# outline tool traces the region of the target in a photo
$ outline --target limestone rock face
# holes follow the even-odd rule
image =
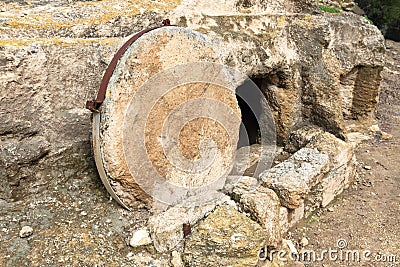
[[[315,148],[329,156],[331,164],[331,170],[345,165],[350,162],[354,154],[354,148],[351,144],[337,138],[329,133],[324,133],[314,137],[305,147],[311,148]]]
[[[321,129],[317,127],[308,125],[294,131],[292,131],[290,135],[286,146],[285,149],[292,153],[297,151],[301,148],[305,147],[313,138],[314,137],[319,135],[325,132]]]
[[[329,171],[329,158],[326,154],[322,153],[315,149],[302,148],[287,160],[262,173],[260,177],[263,186],[273,189],[278,195],[280,197],[282,206],[292,209],[298,208],[303,202],[305,197],[311,190],[311,188],[320,182],[324,174]]]
[[[276,246],[281,240],[279,222],[279,213],[280,203],[279,199],[274,191],[270,189],[263,187],[259,187],[256,191],[252,192],[243,192],[240,198],[240,202],[243,206],[244,210],[249,212],[260,225],[266,230],[267,234],[266,239],[269,245]]]
[[[342,9],[348,11],[352,10],[356,5],[354,1],[350,0],[318,0],[317,3],[321,6],[329,7],[338,9]]]
[[[120,43],[120,38],[91,41],[71,39],[57,40],[30,40],[8,41],[4,39],[0,41],[0,115],[2,123],[0,125],[0,185],[0,198],[8,200],[22,198],[28,194],[34,194],[42,191],[44,187],[54,186],[72,177],[80,177],[95,173],[90,142],[90,134],[91,129],[90,112],[84,109],[86,98],[95,94],[100,83],[105,64],[113,54]]]
[[[203,221],[199,223],[197,230],[187,239],[185,246],[184,261],[189,266],[255,266],[258,260],[258,256],[260,249],[264,246],[266,233],[262,227],[232,207],[228,206],[220,206]]]
[[[281,231],[285,232],[297,222],[305,216],[309,216],[314,211],[322,207],[326,207],[332,200],[346,189],[350,184],[355,175],[355,164],[354,149],[352,145],[341,140],[329,133],[321,131],[312,127],[304,127],[294,132],[291,136],[292,144],[303,144],[305,147],[296,152],[290,159],[266,171],[260,175],[261,183],[265,186],[271,188],[276,192],[280,199],[283,207],[280,207],[279,214]],[[310,162],[310,157],[302,155],[311,152],[315,154]],[[292,172],[290,167],[293,163],[298,166],[294,168],[295,172]],[[314,171],[307,167],[310,163],[314,167]],[[300,176],[294,173],[302,173]],[[257,188],[254,184],[252,188]],[[281,173],[285,175],[279,175]]]
[[[215,210],[217,205],[221,205],[225,203],[229,203],[229,197],[221,193],[213,193],[215,194],[211,199],[213,200],[207,202],[202,199],[201,200],[194,197],[188,198],[185,203],[179,204],[149,218],[150,235],[154,241],[154,245],[157,251],[162,252],[168,252],[184,242],[183,223],[189,223],[192,225],[196,225],[198,221],[202,219]]]
[[[267,232],[266,243],[271,246],[276,246],[281,240],[280,219],[279,215],[280,211],[280,200],[274,191],[266,187],[262,187],[256,178],[243,176],[244,177],[228,177],[225,187],[226,192],[231,195],[236,202],[240,205],[244,212],[249,213],[253,220],[259,223]]]
[[[321,207],[325,207],[337,196],[342,193],[344,189],[348,188],[355,175],[356,168],[356,162],[353,145],[345,142],[328,133],[324,133],[314,138],[306,147],[311,148],[318,149],[318,151],[325,153],[330,157],[330,170],[322,179],[320,184],[313,189],[308,198],[306,205],[306,215],[308,215],[317,208]]]
[[[3,1],[0,16],[0,197],[1,203],[17,201],[29,194],[42,193],[44,188],[53,188],[69,179],[80,179],[88,174],[97,180],[90,138],[92,114],[84,108],[86,100],[95,98],[103,74],[112,57],[130,35],[145,28],[159,25],[167,17],[177,26],[156,30],[134,44],[120,61],[108,88],[106,100],[102,108],[101,136],[103,159],[112,185],[122,199],[133,208],[154,208],[145,228],[130,237],[136,251],[143,245],[165,255],[174,250],[172,262],[177,266],[181,265],[181,255],[185,266],[255,266],[260,247],[277,244],[286,230],[317,208],[325,206],[350,183],[355,171],[353,148],[343,141],[349,122],[361,128],[375,124],[374,112],[378,99],[385,50],[383,35],[363,17],[344,11],[351,8],[353,1],[322,1],[342,10],[339,14],[324,13],[318,7],[322,0],[230,0],[222,1],[200,0],[175,0],[141,1],[137,0],[55,1],[34,1],[27,5],[22,1]],[[219,176],[223,170],[229,171],[230,148],[236,145],[238,131],[227,137],[224,127],[238,128],[238,121],[227,119],[240,114],[234,93],[221,90],[221,86],[193,83],[189,86],[173,86],[174,91],[158,99],[147,83],[172,67],[195,62],[203,62],[222,63],[247,75],[259,86],[270,106],[277,130],[278,144],[296,153],[288,160],[262,173],[259,180],[246,176],[233,186],[227,183],[223,191],[236,201],[219,192],[206,194],[211,200],[188,197],[185,202],[155,210],[151,196],[154,192],[174,196],[176,185],[195,188],[210,181],[204,173],[182,171],[168,159],[189,159],[184,166],[192,168],[198,159],[214,156],[221,168],[209,167],[211,176]],[[218,120],[230,122],[223,127],[206,118],[198,120],[186,120],[179,116],[173,118],[170,125],[185,126],[176,140],[167,140],[164,130],[160,126],[172,109],[180,106],[181,102],[202,97],[224,103],[230,111],[211,105],[181,111],[184,115],[204,110],[219,115]],[[172,71],[152,85],[157,89],[179,80],[177,76],[186,77],[185,69],[177,69],[176,76]],[[129,255],[145,266],[160,266],[170,259],[156,260],[146,254]],[[236,166],[239,173],[258,161],[258,148],[254,145],[248,158]],[[142,167],[144,151],[148,154],[154,173],[147,168],[132,168],[131,163]],[[193,225],[191,237],[183,238],[183,222]],[[141,87],[146,89],[141,99],[133,100]],[[169,184],[155,180],[156,173],[166,178]],[[201,68],[198,73],[208,75],[214,70]],[[147,115],[136,111],[150,110]],[[138,152],[139,145],[144,145],[144,150]],[[177,149],[182,152],[182,157],[177,157]],[[166,131],[178,130],[167,126]],[[214,148],[221,154],[213,154]]]
[[[220,45],[225,65],[232,66],[253,77],[269,102],[276,123],[278,143],[285,144],[290,132],[306,122],[316,125],[340,137],[346,132],[345,121],[354,118],[372,123],[373,117],[370,107],[376,106],[379,89],[380,77],[384,59],[384,40],[377,29],[360,16],[345,12],[338,14],[325,13],[312,15],[303,13],[290,14],[270,13],[261,15],[257,13],[253,16],[237,14],[233,16],[216,16],[212,12],[199,15],[202,20],[191,18],[189,14],[180,20],[186,25],[214,38],[215,42]],[[317,13],[317,7],[310,9]],[[366,73],[370,73],[368,79]]]
[[[0,170],[1,198],[9,200],[39,191],[48,184],[56,184],[66,179],[94,173],[90,142],[90,113],[84,109],[85,101],[94,97],[105,69],[115,51],[125,42],[124,38],[144,28],[159,25],[164,18],[170,18],[172,23],[201,33],[209,39],[216,52],[215,58],[221,58],[223,63],[246,74],[258,84],[269,102],[275,121],[279,143],[285,145],[291,132],[305,124],[314,124],[338,137],[343,137],[346,131],[346,121],[360,123],[366,127],[374,123],[374,110],[377,102],[385,49],[383,37],[377,28],[362,17],[346,11],[336,14],[322,12],[315,1],[307,0],[252,1],[230,0],[221,2],[193,0],[189,1],[163,0],[154,2],[105,0],[67,3],[59,1],[25,4],[16,1],[4,3],[0,15],[0,113],[2,121],[0,128]],[[148,201],[147,196],[133,183],[124,183],[125,173],[118,173],[116,166],[116,176],[122,178],[113,186],[123,192],[128,184],[132,185],[125,199],[139,206],[138,199]],[[8,148],[12,146],[29,147],[36,141],[39,148],[39,154],[32,157],[28,148],[25,156],[19,158],[21,164],[1,161],[9,156]],[[180,46],[176,45],[168,47],[173,59]],[[157,73],[155,68],[149,74]],[[165,57],[160,61],[168,62]],[[352,1],[340,1],[347,4]],[[138,81],[146,79],[141,76]]]
[[[298,208],[294,209],[289,209],[285,207],[281,207],[280,210],[280,216],[279,214],[280,222],[280,227],[282,236],[285,233],[298,222],[302,220],[305,216],[305,205],[303,202]]]

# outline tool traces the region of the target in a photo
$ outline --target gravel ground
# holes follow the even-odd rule
[[[140,262],[144,262],[142,266],[148,266],[152,260],[149,256],[152,251],[136,251],[127,245],[128,232],[143,224],[148,216],[148,212],[142,211],[129,212],[118,206],[115,202],[110,200],[99,179],[96,174],[92,173],[81,179],[71,179],[41,193],[11,204],[1,203],[0,218],[0,266],[131,266],[135,263],[141,266]],[[25,238],[19,237],[22,226],[30,226],[33,230],[33,234]]]

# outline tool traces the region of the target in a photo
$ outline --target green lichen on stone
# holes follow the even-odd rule
[[[325,12],[332,13],[339,13],[342,12],[338,9],[334,8],[321,5],[319,5],[319,9]]]

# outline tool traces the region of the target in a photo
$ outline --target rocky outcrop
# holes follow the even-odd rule
[[[326,207],[337,196],[342,193],[344,189],[348,188],[355,175],[356,160],[354,154],[354,149],[353,145],[336,138],[332,135],[328,133],[324,133],[315,138],[308,143],[305,147],[313,148],[329,156],[330,162],[330,172],[324,176],[320,184],[313,189],[308,197],[305,209],[306,211],[306,216],[310,215],[312,212],[321,207]]]
[[[313,1],[226,1],[222,4],[200,1],[166,1],[149,5],[137,2],[109,2],[106,10],[102,2],[90,3],[75,2],[69,6],[60,4],[49,6],[6,4],[0,13],[2,38],[0,42],[1,82],[1,100],[0,109],[2,118],[1,133],[3,140],[1,144],[2,184],[16,195],[22,194],[18,183],[24,188],[41,187],[49,182],[46,177],[61,177],[56,180],[83,173],[92,164],[89,141],[90,125],[90,113],[84,109],[84,101],[94,96],[100,82],[102,73],[114,52],[122,43],[123,39],[105,37],[123,37],[145,27],[157,24],[166,16],[171,17],[172,23],[198,31],[210,38],[224,63],[250,76],[260,87],[270,104],[276,124],[278,142],[285,144],[291,132],[305,123],[315,124],[339,137],[344,137],[346,121],[361,120],[366,124],[373,121],[378,94],[384,51],[383,38],[378,30],[363,18],[351,13],[330,14],[320,11]],[[13,163],[8,162],[9,148],[18,146],[21,151],[29,148],[32,144],[40,147],[38,155],[24,156]],[[2,198],[10,199],[12,194],[3,192]]]
[[[93,169],[90,141],[90,131],[91,127],[90,114],[84,107],[85,99],[95,93],[100,82],[102,73],[110,57],[120,43],[119,39],[112,39],[91,41],[70,39],[40,41],[28,40],[22,45],[17,42],[13,42],[9,45],[2,44],[0,52],[1,63],[0,72],[1,83],[0,88],[1,95],[0,114],[2,122],[0,128],[0,179],[5,189],[0,197],[4,199],[19,199],[28,194],[39,192],[45,187],[59,183],[73,177],[78,177],[86,175]]]
[[[287,160],[262,173],[259,178],[240,176],[228,176],[223,193],[216,193],[215,197],[209,196],[210,202],[199,201],[201,197],[189,198],[187,202],[171,207],[165,211],[150,217],[148,225],[155,249],[159,252],[178,251],[183,254],[183,261],[190,266],[224,266],[228,264],[235,266],[254,266],[260,249],[264,245],[277,248],[282,244],[282,235],[302,219],[318,209],[326,206],[345,189],[349,186],[355,175],[355,162],[352,145],[345,142],[326,132],[321,132],[309,140]],[[298,132],[309,136],[308,132],[314,133],[318,130],[306,127]],[[190,224],[192,233],[185,237],[183,224]],[[257,233],[252,236],[248,233]]]
[[[218,205],[222,205],[230,202],[230,198],[223,194],[215,192],[210,201],[206,201],[203,199],[196,197],[188,198],[185,202],[172,207],[163,212],[156,214],[149,218],[149,223],[150,233],[154,241],[154,245],[157,251],[162,252],[167,252],[172,250],[182,244],[184,239],[183,224],[187,223],[191,225],[196,225],[201,220],[215,210]]]
[[[303,202],[306,195],[310,192],[311,188],[320,182],[323,176],[329,169],[329,160],[327,155],[315,149],[302,148],[287,160],[261,174],[260,176],[263,186],[273,189],[280,196],[282,206],[293,209],[298,208]]]
[[[189,201],[155,211],[140,227],[144,231],[132,236],[132,246],[139,251],[142,244],[160,254],[174,251],[172,260],[176,266],[182,261],[192,266],[245,266],[255,264],[259,250],[264,244],[275,246],[281,241],[281,235],[302,218],[317,209],[325,206],[348,186],[354,175],[353,147],[344,141],[350,123],[353,129],[364,129],[375,123],[374,113],[378,97],[384,50],[383,38],[379,31],[364,18],[343,10],[339,13],[323,13],[314,0],[292,1],[227,0],[221,3],[210,1],[163,1],[151,2],[106,0],[98,2],[75,2],[67,6],[60,2],[38,5],[5,4],[0,13],[0,114],[2,121],[0,128],[0,199],[9,203],[70,179],[90,174],[95,170],[90,143],[91,124],[89,111],[83,108],[85,101],[94,97],[105,69],[115,51],[125,42],[125,37],[145,27],[157,25],[167,16],[177,25],[203,36],[195,47],[211,47],[216,54],[211,57],[247,75],[258,85],[269,104],[275,121],[278,143],[293,154],[288,160],[264,171],[260,178],[228,179],[223,193],[217,193],[221,200],[216,203]],[[144,49],[139,61],[130,63],[145,66],[151,71],[141,73],[142,82],[157,72],[159,66],[167,62],[169,50],[179,62],[180,56],[176,51],[186,52],[185,59],[196,59],[197,54],[188,49],[173,49],[181,43],[175,43],[163,49],[164,58],[159,65],[145,61],[145,55],[153,52]],[[149,208],[155,205],[147,195],[135,194],[141,190],[134,182],[126,197],[134,208]],[[253,153],[250,159],[236,168],[241,171],[254,164],[259,156]],[[185,222],[192,225],[192,235],[184,238],[182,226]],[[125,166],[123,160],[113,165],[115,176],[125,177],[118,168]],[[107,125],[103,124],[103,137],[114,138],[119,132],[108,132]],[[160,138],[158,129],[148,136],[155,142]],[[163,171],[164,162],[160,161],[157,169]],[[123,80],[132,73],[126,71]],[[114,116],[114,109],[106,104]],[[114,154],[118,158],[123,154]]]
[[[265,231],[255,222],[251,220],[242,213],[229,206],[220,206],[213,213],[200,223],[196,231],[186,240],[184,259],[188,266],[255,266],[258,261],[258,255],[260,248],[264,246],[265,242]]]
[[[260,224],[266,231],[266,235],[265,239],[268,240],[268,245],[277,246],[281,241],[280,217],[279,216],[280,201],[276,193],[271,189],[261,186],[257,178],[244,176],[240,177],[230,176],[227,180],[224,191],[234,199],[245,213],[248,213],[252,219]]]
[[[356,118],[373,119],[373,112],[368,106],[376,106],[380,78],[379,74],[382,69],[384,49],[383,38],[377,29],[360,16],[345,12],[338,14],[318,13],[319,9],[306,7],[300,13],[290,13],[295,11],[287,6],[280,6],[287,13],[263,13],[252,11],[245,15],[238,13],[227,17],[215,12],[196,14],[195,19],[185,14],[184,22],[187,26],[214,38],[215,43],[221,47],[221,54],[225,64],[236,68],[250,76],[258,84],[268,100],[276,122],[278,141],[284,145],[290,132],[305,122],[315,124],[340,137],[344,136],[346,120]],[[342,93],[350,88],[342,85],[341,79],[353,71],[356,80],[363,81],[362,84],[354,82],[349,93]],[[365,71],[370,72],[369,79],[364,75]],[[350,116],[345,116],[347,108]]]

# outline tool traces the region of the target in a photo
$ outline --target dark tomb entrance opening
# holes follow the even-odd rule
[[[244,81],[244,83],[236,89],[236,96],[240,110],[241,108],[242,123],[240,127],[239,138],[237,148],[239,148],[250,145],[260,143],[260,130],[259,119],[262,113],[261,97],[264,97],[256,85],[252,80],[249,79]]]

